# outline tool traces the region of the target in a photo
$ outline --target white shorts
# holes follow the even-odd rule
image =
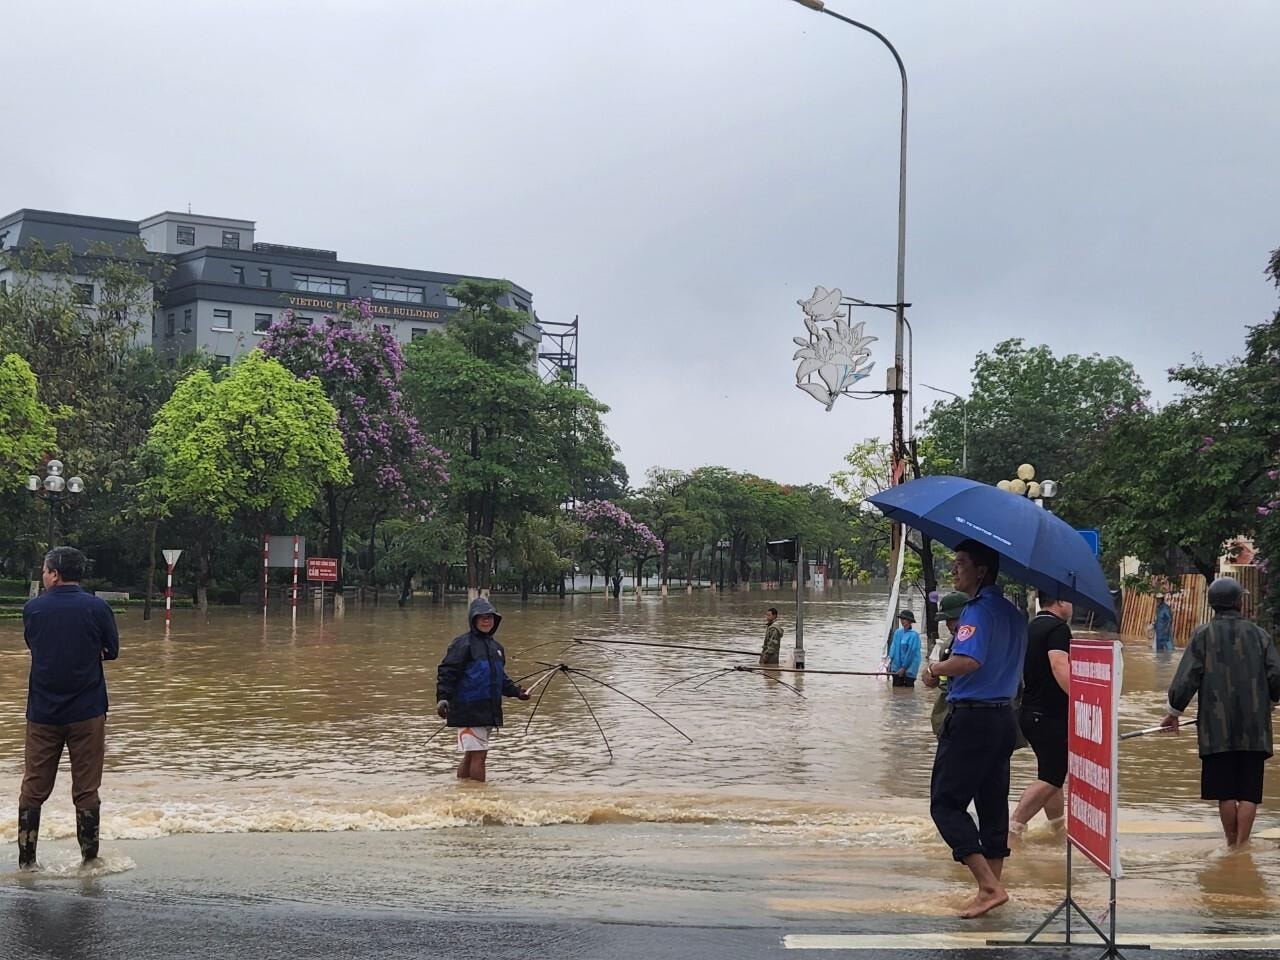
[[[489,749],[491,735],[494,728],[484,727],[464,727],[458,729],[458,752],[466,752],[485,751]]]

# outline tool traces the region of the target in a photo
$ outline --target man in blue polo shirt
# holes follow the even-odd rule
[[[947,697],[951,709],[940,734],[931,780],[931,817],[956,859],[971,869],[979,892],[961,908],[961,918],[978,917],[1009,900],[1001,881],[1004,860],[1008,855],[1010,760],[1018,733],[1012,705],[1022,673],[1027,640],[1027,620],[996,585],[1000,557],[992,548],[970,539],[957,547],[953,571],[955,589],[972,596],[960,616],[949,659],[928,664],[922,678],[926,686],[937,687],[939,677],[948,676]],[[979,817],[976,825],[967,810],[972,801]]]
[[[20,869],[34,869],[42,803],[51,795],[64,746],[69,751],[78,840],[85,863],[98,857],[100,801],[98,791],[101,781],[105,744],[105,724],[108,701],[102,662],[118,658],[119,639],[113,613],[105,601],[82,590],[79,584],[87,564],[84,554],[72,547],[54,547],[45,557],[42,575],[46,593],[27,602],[23,609],[24,638],[31,654],[23,778],[20,790],[18,840]]]

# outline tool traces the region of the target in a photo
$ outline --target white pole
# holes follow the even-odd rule
[[[174,564],[167,564],[167,576],[165,602],[165,621],[166,633],[170,631],[171,617],[171,613],[172,591]]]
[[[296,626],[298,600],[299,556],[299,538],[296,534],[293,539],[293,568],[292,591],[292,621],[294,626]]]

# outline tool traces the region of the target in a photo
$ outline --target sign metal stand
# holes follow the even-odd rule
[[[1118,853],[1118,710],[1123,681],[1123,659],[1120,641],[1080,640],[1071,642],[1070,661],[1068,748],[1070,779],[1069,801],[1067,810],[1066,885],[1064,899],[1025,940],[988,940],[988,945],[1023,946],[1033,943],[1061,914],[1064,921],[1064,945],[1083,945],[1073,940],[1072,915],[1080,917],[1101,941],[1104,949],[1096,960],[1125,959],[1116,940],[1117,880],[1123,875]],[[1105,930],[1088,915],[1073,896],[1072,883],[1073,846],[1109,877],[1109,899]],[[1126,944],[1124,949],[1145,950],[1150,946]]]

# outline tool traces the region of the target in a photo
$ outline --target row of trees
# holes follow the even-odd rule
[[[1061,481],[1061,495],[1052,508],[1077,526],[1101,529],[1109,571],[1127,554],[1140,558],[1148,575],[1171,575],[1190,569],[1211,578],[1237,537],[1253,540],[1264,572],[1280,551],[1280,310],[1269,321],[1246,327],[1242,354],[1226,363],[1210,364],[1195,355],[1167,372],[1178,393],[1172,401],[1156,407],[1130,362],[1118,357],[1055,355],[1045,346],[1029,347],[1019,340],[1008,340],[975,358],[970,397],[933,405],[920,427],[921,450],[947,451],[947,459],[925,457],[925,472],[955,472],[964,442],[967,415],[968,475],[991,484],[1010,477],[1019,463],[1034,463],[1040,476]],[[1271,588],[1264,606],[1273,622],[1280,621],[1280,590]],[[1270,255],[1265,274],[1280,288],[1280,250]]]
[[[0,333],[9,352],[0,363],[0,463],[8,479],[0,493],[5,525],[0,551],[10,576],[26,576],[45,547],[41,509],[22,490],[22,479],[54,454],[87,479],[87,492],[60,518],[63,537],[81,543],[95,560],[94,578],[126,586],[153,585],[158,546],[183,546],[202,606],[211,589],[234,596],[258,584],[260,536],[268,532],[305,534],[316,552],[339,558],[344,582],[408,587],[415,578],[440,588],[459,579],[471,588],[561,589],[575,571],[608,577],[617,572],[691,580],[721,574],[732,584],[776,575],[765,549],[768,540],[802,534],[810,554],[831,563],[853,550],[848,508],[825,487],[795,487],[713,466],[690,472],[656,469],[634,490],[602,423],[606,408],[583,388],[538,378],[523,314],[503,306],[507,287],[499,282],[462,281],[452,291],[462,306],[443,331],[401,347],[361,300],[312,326],[286,316],[265,333],[258,348],[225,367],[206,355],[166,358],[136,341],[165,279],[163,265],[142,250],[93,249],[84,255],[29,247],[5,254],[15,277],[0,294]],[[89,278],[100,293],[94,306],[85,305],[78,284]]]

